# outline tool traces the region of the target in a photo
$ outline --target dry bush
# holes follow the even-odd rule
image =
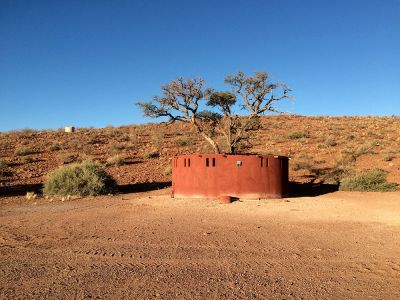
[[[358,173],[354,175],[345,177],[341,179],[339,189],[345,191],[380,191],[378,192],[396,191],[398,186],[394,183],[387,182],[387,172],[381,169],[370,169]]]
[[[310,136],[310,132],[308,131],[297,131],[290,133],[288,137],[288,138],[293,140],[294,139],[309,138]]]
[[[58,159],[61,164],[69,164],[75,162],[79,159],[79,155],[77,154],[63,153],[59,155],[58,154]]]
[[[98,165],[91,160],[87,160],[79,164],[74,164],[66,166],[62,166],[50,173],[44,183],[44,194],[50,196],[93,196],[112,193],[116,191],[116,181],[109,175]]]
[[[108,166],[120,166],[125,164],[126,163],[125,158],[118,154],[116,155],[114,155],[108,158],[107,157],[106,164]]]
[[[22,163],[26,164],[28,163],[32,163],[34,161],[32,157],[30,156],[24,156],[22,159]]]
[[[57,151],[61,150],[61,146],[60,143],[56,142],[54,142],[50,144],[48,148],[48,150],[54,152],[52,151]]]
[[[32,148],[27,146],[20,146],[16,148],[14,154],[17,156],[23,156],[33,154],[34,152]]]
[[[6,170],[9,166],[9,164],[5,161],[4,160],[0,160],[0,175],[3,176],[6,172]]]
[[[158,152],[148,152],[150,153],[146,153],[142,156],[146,159],[158,158],[160,155],[160,153]]]

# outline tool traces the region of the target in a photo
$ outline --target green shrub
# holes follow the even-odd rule
[[[20,146],[15,149],[15,155],[18,156],[23,156],[28,155],[33,153],[33,151],[30,147],[26,146]]]
[[[397,190],[397,186],[395,183],[391,183],[387,182],[387,172],[381,169],[370,169],[351,176],[345,177],[340,181],[339,189],[343,191],[393,191]]]
[[[116,184],[114,179],[109,175],[98,165],[91,160],[87,160],[79,164],[73,164],[66,166],[62,166],[48,174],[48,177],[44,183],[44,189],[43,191],[45,195],[54,196],[93,196],[112,193],[115,191]]]

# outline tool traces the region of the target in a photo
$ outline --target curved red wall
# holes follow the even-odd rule
[[[233,197],[254,199],[271,198],[281,198],[287,195],[288,181],[288,158],[282,156],[260,155],[234,155],[212,154],[192,154],[176,156],[172,160],[172,196],[183,197],[215,198],[221,196],[229,196]]]

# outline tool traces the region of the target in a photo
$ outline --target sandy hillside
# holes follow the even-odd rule
[[[88,158],[96,159],[121,184],[166,183],[171,180],[170,158],[176,154],[191,153],[208,153],[212,152],[208,145],[185,124],[178,123],[173,125],[159,124],[152,124],[117,127],[109,127],[101,129],[79,128],[76,133],[68,134],[60,130],[37,131],[27,130],[0,133],[0,193],[8,191],[8,187],[23,187],[22,193],[40,187],[34,185],[44,182],[47,173],[61,165]],[[400,117],[310,117],[286,115],[262,117],[261,127],[255,134],[252,140],[252,146],[245,152],[278,154],[290,156],[290,180],[300,182],[332,182],[339,169],[361,170],[378,167],[388,171],[388,180],[400,184]]]
[[[54,202],[41,198],[29,201],[21,197],[0,197],[0,299],[26,298],[33,299],[80,299],[84,298],[109,299],[233,299],[400,299],[400,193],[352,193],[336,192],[321,196],[259,201],[237,202],[226,206],[213,201],[169,198],[169,188],[152,192]]]

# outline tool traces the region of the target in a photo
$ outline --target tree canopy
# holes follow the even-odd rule
[[[231,91],[217,91],[205,86],[205,81],[200,78],[193,78],[186,80],[178,78],[161,87],[163,95],[153,97],[153,101],[136,103],[142,110],[144,115],[152,118],[166,117],[169,122],[181,121],[190,123],[196,130],[212,147],[215,153],[237,153],[248,143],[251,132],[259,127],[259,117],[267,112],[279,112],[275,106],[278,101],[290,98],[289,94],[290,90],[284,83],[273,83],[269,82],[270,75],[265,72],[257,72],[252,76],[245,76],[243,72],[239,71],[234,75],[225,76],[225,83],[231,87]],[[225,148],[221,146],[214,133],[224,136]],[[239,108],[245,112],[242,116],[236,113],[234,108]],[[201,103],[205,104],[209,109],[201,109]]]

